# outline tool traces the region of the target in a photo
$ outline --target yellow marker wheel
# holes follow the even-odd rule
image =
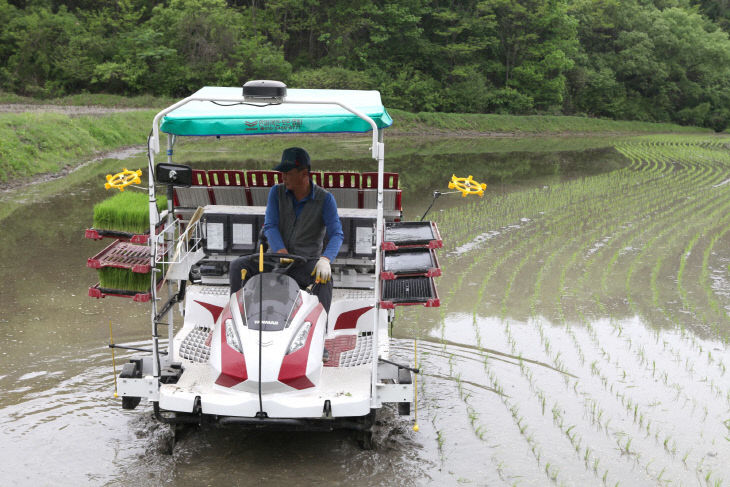
[[[448,185],[448,189],[455,189],[461,192],[463,197],[465,197],[470,194],[476,194],[482,197],[487,186],[486,184],[476,182],[470,174],[467,178],[460,178],[452,174],[452,178]]]
[[[132,184],[141,184],[142,170],[132,171],[125,168],[123,171],[114,175],[107,175],[106,177],[107,183],[105,183],[105,189],[114,188],[124,191],[124,188]]]

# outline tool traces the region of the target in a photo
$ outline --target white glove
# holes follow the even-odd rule
[[[331,269],[329,260],[325,257],[320,257],[312,273],[313,276],[315,276],[315,283],[325,283],[329,281],[331,277]]]

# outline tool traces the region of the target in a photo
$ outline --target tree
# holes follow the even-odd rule
[[[85,51],[86,46],[90,41],[83,24],[62,6],[55,14],[44,8],[33,8],[12,18],[7,25],[2,37],[3,45],[11,47],[7,51],[13,52],[7,58],[5,71],[7,79],[6,86],[20,94],[41,96],[58,95],[79,90],[89,78],[93,70],[93,60],[88,57]]]
[[[566,79],[565,74],[573,65],[573,57],[577,50],[576,28],[578,22],[568,13],[567,2],[560,0],[486,0],[481,4],[484,10],[492,13],[496,21],[496,35],[499,41],[492,55],[502,62],[498,64],[490,63],[492,77],[496,77],[497,86],[508,88],[533,99],[535,108],[542,110],[557,110],[562,103],[566,88]]]

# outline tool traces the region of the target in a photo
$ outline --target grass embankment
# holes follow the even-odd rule
[[[0,184],[46,173],[52,173],[91,157],[98,152],[108,151],[131,145],[144,145],[154,113],[171,101],[149,97],[126,98],[114,95],[79,95],[51,100],[35,100],[0,92],[0,103],[45,104],[49,103],[68,106],[78,103],[96,106],[127,108],[152,105],[153,109],[109,114],[72,116],[48,112],[0,113]],[[410,113],[399,110],[390,110],[395,122],[389,131],[389,135],[498,134],[531,135],[588,134],[689,133],[709,133],[708,129],[665,124],[614,121],[579,117],[549,116],[519,116],[480,114]]]
[[[45,173],[52,173],[91,157],[99,151],[108,151],[131,145],[143,145],[150,128],[156,110],[145,110],[96,116],[89,115],[72,117],[63,114],[39,112],[11,113],[0,113],[0,184]]]
[[[454,132],[465,131],[475,133],[493,133],[522,135],[571,133],[576,134],[587,133],[591,134],[610,133],[632,134],[641,133],[712,133],[710,129],[665,123],[654,123],[631,121],[622,121],[572,116],[526,115],[528,116],[487,114],[425,113],[414,113],[393,109],[388,111],[394,120],[393,129],[399,132],[412,133]]]
[[[106,94],[77,94],[57,98],[41,99],[21,96],[13,93],[9,93],[0,91],[0,104],[39,105],[74,106],[82,106],[86,107],[91,106],[111,108],[130,108],[161,109],[178,101],[177,99],[156,97],[148,95],[129,97],[120,95]]]

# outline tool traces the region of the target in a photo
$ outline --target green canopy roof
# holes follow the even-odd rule
[[[372,128],[367,122],[338,105],[320,103],[324,101],[334,101],[342,103],[369,116],[380,129],[391,126],[392,120],[382,104],[379,91],[288,89],[285,101],[293,100],[314,103],[285,103],[278,105],[257,106],[229,101],[191,101],[170,112],[164,117],[160,128],[163,132],[184,136],[241,135],[296,133],[321,133],[368,132]],[[191,96],[220,100],[242,100],[242,87],[204,87]]]

